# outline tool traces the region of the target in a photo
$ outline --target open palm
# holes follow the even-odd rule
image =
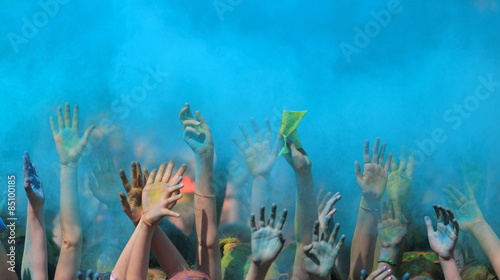
[[[253,262],[268,264],[274,261],[283,248],[285,240],[281,231],[287,216],[287,210],[284,210],[281,219],[275,225],[276,205],[273,203],[270,218],[266,227],[265,224],[265,209],[262,205],[261,209],[259,223],[260,228],[257,228],[254,215],[252,214],[250,221],[252,234],[252,238],[251,242],[252,246],[252,256]]]
[[[69,103],[65,103],[64,118],[62,115],[62,108],[58,107],[57,111],[58,115],[58,129],[56,130],[52,117],[50,118],[50,122],[53,135],[56,144],[56,148],[60,159],[61,164],[74,166],[77,164],[80,157],[88,142],[89,137],[95,126],[90,126],[85,132],[82,138],[79,137],[79,109],[77,105],[74,106],[73,118],[70,122],[70,110]]]

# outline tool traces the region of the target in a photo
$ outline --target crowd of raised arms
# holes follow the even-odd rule
[[[45,229],[48,223],[44,217],[44,199],[58,195],[44,191],[42,183],[43,174],[38,174],[27,151],[24,155],[24,188],[28,200],[22,258],[16,274],[9,267],[7,242],[0,243],[0,279],[128,279],[235,279],[239,280],[278,279],[365,279],[372,280],[393,279],[497,279],[495,275],[500,275],[500,241],[484,217],[475,198],[473,186],[467,184],[460,190],[448,184],[443,190],[448,202],[446,206],[429,204],[436,214],[411,221],[408,214],[411,207],[409,199],[415,165],[412,153],[396,158],[385,154],[386,144],[377,139],[371,144],[365,140],[362,161],[355,161],[354,171],[360,199],[354,235],[346,239],[339,224],[332,222],[338,208],[342,210],[341,194],[315,190],[311,169],[312,161],[302,146],[281,135],[273,136],[269,119],[263,132],[252,118],[253,136],[240,127],[245,143],[233,140],[245,157],[251,179],[251,195],[245,195],[238,187],[243,183],[237,178],[228,179],[224,188],[217,188],[214,173],[214,144],[209,124],[197,110],[193,115],[188,103],[181,109],[179,116],[183,129],[181,136],[194,153],[195,162],[192,167],[185,164],[177,166],[171,161],[149,171],[136,162],[130,163],[130,173],[122,169],[116,172],[113,161],[103,157],[93,168],[92,194],[102,206],[93,224],[83,227],[83,221],[92,207],[80,204],[82,193],[79,189],[78,171],[80,159],[95,128],[91,126],[81,135],[79,127],[79,108],[75,105],[71,114],[70,104],[57,108],[57,122],[49,118],[60,165],[60,204],[54,229]],[[267,200],[271,170],[278,158],[279,142],[287,149],[283,155],[296,176],[295,214],[291,222],[284,205]],[[409,230],[411,222],[425,224],[426,232],[416,233]],[[101,236],[88,236],[91,226],[103,227]],[[285,223],[293,223],[294,235],[289,237],[283,230]],[[428,250],[413,245],[419,236],[423,236]],[[479,245],[468,251],[463,244],[469,241]],[[338,254],[343,246],[350,247],[350,254]],[[191,191],[184,191],[190,182],[193,186]],[[83,239],[92,241],[86,249]],[[60,243],[55,242],[54,235],[60,235]],[[118,242],[125,233],[125,243]],[[350,268],[342,271],[342,263]]]

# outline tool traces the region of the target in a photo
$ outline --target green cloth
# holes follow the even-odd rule
[[[280,156],[286,153],[289,153],[290,151],[287,145],[287,140],[290,139],[295,145],[297,149],[302,147],[301,143],[298,136],[297,129],[300,122],[304,116],[308,111],[290,111],[284,110],[282,113],[282,117],[280,129],[279,133],[283,136],[283,147],[280,152],[278,156]]]

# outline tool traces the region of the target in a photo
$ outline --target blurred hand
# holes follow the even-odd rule
[[[325,226],[327,219],[331,219],[336,212],[336,208],[333,208],[337,202],[342,198],[339,192],[338,192],[332,196],[330,192],[326,193],[326,195],[322,197],[323,189],[321,189],[318,194],[316,200],[318,207],[318,219],[320,226],[319,230],[322,232],[325,230]]]
[[[343,244],[345,239],[345,235],[342,235],[339,241],[335,245],[335,242],[340,226],[337,222],[331,234],[328,234],[329,223],[332,220],[328,218],[325,226],[325,230],[320,235],[319,228],[319,222],[316,221],[313,228],[312,243],[304,247],[305,259],[305,268],[308,273],[314,277],[321,278],[330,277],[331,270],[332,270],[340,249]]]
[[[287,144],[289,146],[290,152],[291,153],[288,153],[282,154],[293,169],[296,174],[304,174],[310,172],[312,164],[310,159],[309,157],[303,148],[297,149],[294,143],[290,140],[289,140]]]
[[[425,225],[426,223],[428,237],[431,248],[439,257],[445,259],[443,260],[448,260],[454,257],[453,252],[458,239],[459,231],[459,225],[457,221],[454,216],[453,212],[449,209],[445,209],[439,205],[438,206],[434,205],[433,207],[436,213],[437,219],[437,227],[436,231],[434,231],[431,219],[427,216],[425,216]]]
[[[405,218],[402,214],[400,208],[396,208],[394,212],[392,201],[389,201],[383,205],[381,213],[381,219],[378,225],[378,232],[380,241],[383,248],[397,248],[407,233],[408,224]]]
[[[260,175],[265,176],[269,176],[278,154],[278,142],[271,143],[272,137],[272,133],[269,119],[266,119],[266,132],[262,138],[260,129],[256,121],[252,117],[251,121],[254,132],[255,142],[253,142],[242,125],[239,126],[242,134],[248,146],[247,148],[233,137],[233,142],[238,146],[245,156],[247,162],[251,173],[254,177]]]
[[[76,166],[80,157],[88,142],[89,137],[95,127],[95,125],[90,126],[85,132],[82,138],[79,138],[79,110],[78,105],[74,106],[73,118],[70,122],[70,110],[69,103],[65,103],[64,119],[62,115],[62,108],[59,106],[57,110],[58,118],[58,130],[57,132],[52,117],[50,117],[50,123],[61,165],[66,165],[72,167]]]
[[[414,156],[411,152],[407,160],[403,153],[400,157],[399,167],[394,159],[391,165],[392,172],[390,172],[388,176],[387,187],[387,195],[391,200],[395,202],[406,201],[411,191],[413,174],[414,170]]]
[[[392,155],[390,153],[384,165],[383,162],[386,146],[383,142],[380,152],[378,151],[380,139],[376,137],[371,156],[369,154],[369,141],[366,139],[364,146],[364,171],[361,172],[360,164],[356,160],[355,165],[356,180],[360,188],[367,203],[371,206],[370,204],[374,204],[378,205],[381,199],[386,187],[389,167],[391,163]]]
[[[35,211],[40,211],[43,207],[45,199],[44,194],[42,183],[37,174],[35,167],[30,160],[29,152],[24,151],[23,162],[24,182],[25,180],[24,186],[29,202]]]
[[[149,176],[148,171],[144,168],[144,176],[139,162],[131,162],[131,175],[132,183],[131,185],[123,169],[120,169],[120,177],[124,188],[128,196],[121,192],[119,194],[123,210],[127,216],[131,219],[134,224],[138,223],[143,213],[142,206],[142,192],[147,180]]]
[[[478,205],[474,195],[470,187],[466,187],[467,196],[464,195],[454,187],[449,185],[443,190],[446,195],[448,200],[448,204],[452,206],[455,210],[456,216],[461,228],[464,232],[471,233],[476,225],[485,222],[483,215]]]
[[[195,112],[196,116],[196,120],[192,114],[188,103],[186,103],[184,108],[181,109],[179,117],[184,129],[184,140],[195,153],[197,156],[204,155],[208,153],[213,153],[213,149],[214,145],[210,130],[205,120],[198,111]]]
[[[110,207],[118,202],[116,196],[120,191],[120,181],[115,169],[114,164],[111,158],[100,154],[98,154],[99,159],[98,163],[94,164],[93,163],[92,174],[89,179],[89,187],[93,195],[100,201]]]
[[[264,215],[265,217],[265,207],[261,205],[259,224],[259,228],[257,228],[254,214],[252,214],[250,220],[252,236],[252,256],[253,262],[260,266],[261,265],[270,265],[277,257],[283,248],[285,240],[281,231],[286,220],[288,210],[284,209],[281,219],[275,225],[276,209],[276,204],[273,203],[269,220],[266,226]]]

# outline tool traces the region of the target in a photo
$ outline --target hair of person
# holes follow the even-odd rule
[[[481,263],[476,261],[472,261],[464,266],[461,272],[461,276],[463,280],[481,279],[490,280],[497,279],[497,278],[491,266],[487,264]]]
[[[170,278],[168,279],[175,280],[210,280],[210,277],[206,274],[200,271],[188,269],[184,270],[182,270],[178,272]]]
[[[434,280],[445,280],[443,272],[440,264],[433,263],[429,261],[422,257],[420,257],[408,262],[403,262],[397,269],[397,278],[400,279],[406,273],[410,273],[412,278],[419,276],[424,276],[430,278]]]

